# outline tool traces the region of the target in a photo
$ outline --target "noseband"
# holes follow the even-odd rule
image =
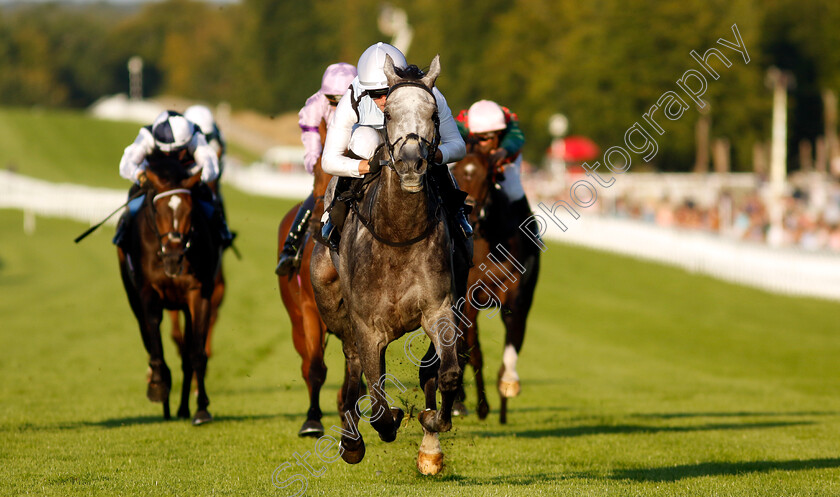
[[[384,137],[391,159],[388,163],[388,167],[394,168],[393,162],[396,158],[394,151],[396,146],[403,140],[416,139],[427,147],[427,154],[426,158],[427,162],[433,162],[435,157],[441,140],[440,131],[440,123],[437,106],[437,100],[432,89],[419,82],[413,81],[402,81],[388,88],[387,99],[395,89],[402,87],[410,86],[422,88],[432,96],[435,102],[435,110],[432,116],[432,120],[435,128],[435,134],[434,141],[430,141],[413,133],[400,137],[395,141],[391,143],[387,129],[387,123],[389,120],[389,114],[385,113]]]

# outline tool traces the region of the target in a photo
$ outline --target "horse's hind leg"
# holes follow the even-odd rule
[[[308,388],[310,404],[307,414],[307,419],[298,433],[299,436],[321,437],[325,432],[321,422],[322,414],[320,407],[320,391],[326,379],[327,369],[324,359],[324,344],[325,332],[321,324],[320,316],[315,308],[304,308],[302,312],[302,318],[300,326],[296,326],[293,331],[295,343],[302,358],[302,374]]]
[[[511,312],[505,313],[503,318],[506,328],[506,343],[503,355],[503,362],[498,373],[498,388],[500,395],[500,423],[505,424],[507,420],[507,399],[518,396],[521,390],[519,378],[516,368],[519,354],[524,340],[525,328],[525,323],[527,316],[527,310],[515,309]]]
[[[437,433],[430,431],[423,427],[424,435],[417,455],[417,468],[423,475],[433,475],[438,473],[442,470],[444,456],[441,449]],[[437,406],[436,394],[437,390],[437,378],[440,362],[432,342],[421,362],[420,369],[420,384],[423,389],[425,398],[425,407],[427,411],[434,411]]]
[[[483,374],[483,355],[480,346],[478,335],[478,328],[475,320],[473,317],[473,325],[469,327],[466,333],[466,344],[469,355],[469,361],[474,371],[477,394],[477,412],[479,419],[485,419],[489,413],[490,407],[487,399]]]

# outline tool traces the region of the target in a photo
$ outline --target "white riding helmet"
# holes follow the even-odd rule
[[[200,105],[193,105],[186,109],[183,116],[198,126],[202,133],[206,135],[211,135],[216,131],[217,127],[211,111],[206,106]]]
[[[348,146],[349,150],[357,156],[368,160],[372,157],[378,146],[383,142],[380,133],[376,130],[367,126],[358,126],[353,132]]]
[[[507,126],[504,113],[500,106],[493,101],[485,100],[481,100],[474,103],[468,110],[468,126],[471,133],[478,134],[504,130]]]
[[[352,81],[357,75],[356,68],[350,64],[341,62],[329,65],[323,75],[322,79],[321,92],[326,95],[343,95],[347,90]]]
[[[399,49],[387,43],[379,42],[366,49],[360,57],[357,65],[359,82],[361,87],[365,90],[370,90],[383,89],[388,87],[387,79],[384,73],[385,57],[386,54],[391,56],[395,67],[405,68],[407,64],[405,57]]]
[[[152,134],[157,148],[164,152],[171,152],[180,150],[189,144],[195,132],[195,127],[193,123],[178,112],[172,111],[163,111],[155,120],[152,126]]]

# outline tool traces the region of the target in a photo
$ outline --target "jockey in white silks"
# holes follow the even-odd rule
[[[384,109],[389,85],[384,72],[385,56],[390,55],[396,71],[406,70],[410,67],[417,71],[416,66],[408,66],[405,57],[396,47],[380,42],[368,48],[361,56],[357,65],[358,74],[338,104],[327,134],[322,157],[322,166],[325,172],[341,177],[360,178],[370,171],[369,159],[351,157],[345,154],[355,130],[365,127],[379,130],[384,127]],[[436,157],[430,159],[429,172],[435,180],[448,213],[453,217],[464,238],[472,236],[472,229],[464,213],[463,194],[458,189],[445,163],[461,160],[466,152],[466,148],[450,109],[442,93],[435,87],[432,91],[437,103],[440,139]],[[341,236],[331,219],[327,218],[322,231],[323,237],[328,240],[333,248],[337,248]],[[348,181],[338,181],[334,197],[350,186]]]
[[[305,150],[304,165],[308,173],[313,174],[315,165],[321,156],[322,150],[320,125],[323,120],[329,128],[336,107],[357,73],[353,65],[341,62],[328,66],[323,75],[320,89],[306,100],[304,107],[299,111],[299,126],[301,130],[301,139]],[[300,249],[304,233],[315,205],[314,194],[310,193],[300,206],[284,243],[275,272],[283,277],[300,264]]]

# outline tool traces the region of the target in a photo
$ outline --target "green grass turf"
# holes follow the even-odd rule
[[[840,495],[840,340],[837,303],[777,296],[662,266],[558,244],[549,244],[519,368],[523,389],[521,396],[512,400],[508,426],[499,425],[496,410],[483,423],[473,416],[456,420],[452,432],[440,436],[447,463],[441,476],[421,477],[413,467],[421,433],[416,417],[407,421],[393,444],[382,443],[369,425],[359,427],[368,445],[366,459],[357,466],[308,460],[325,473],[320,477],[309,476],[307,495],[755,495]],[[296,437],[307,408],[306,389],[274,277],[276,224],[291,202],[249,196],[227,188],[228,211],[244,260],[225,256],[228,292],[217,326],[207,382],[215,423],[195,429],[187,421],[162,421],[160,406],[145,399],[146,354],[120,283],[110,227],[103,228],[77,246],[71,240],[87,226],[70,221],[38,218],[34,235],[24,235],[22,213],[0,209],[0,468],[0,495],[293,495],[294,488],[276,489],[270,481],[275,468],[315,449],[315,440]],[[422,405],[415,372],[397,342],[389,349],[388,368],[409,389],[403,394],[388,390],[407,407]],[[343,359],[334,338],[328,343],[328,380],[321,397],[326,427],[339,423],[334,407]],[[493,385],[504,338],[498,320],[481,319],[486,380]],[[22,172],[58,180],[67,164],[44,157],[38,168]],[[116,174],[115,164],[103,158],[98,173],[78,172],[105,187]],[[180,389],[179,359],[168,338],[165,353],[175,378],[174,391]],[[468,407],[474,406],[475,396],[468,371]],[[490,392],[491,407],[498,408],[498,394]],[[297,465],[282,475],[306,472]]]

